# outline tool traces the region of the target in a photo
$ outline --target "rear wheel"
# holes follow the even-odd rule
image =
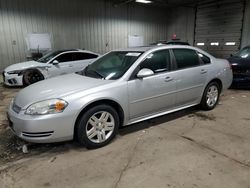
[[[87,148],[92,149],[102,147],[108,144],[115,136],[118,130],[119,124],[119,117],[115,109],[112,107],[108,105],[102,104],[104,105],[98,105],[91,108],[84,113],[80,118],[78,122],[76,131],[77,137],[78,142],[81,144],[86,146]]]
[[[25,71],[25,72],[23,76],[23,82],[25,86],[27,86],[42,80],[44,80],[44,77],[40,71],[36,70],[29,70]]]
[[[217,104],[219,100],[220,92],[220,88],[218,83],[216,82],[213,82],[209,83],[204,92],[200,105],[202,109],[206,110],[210,110],[214,109]]]

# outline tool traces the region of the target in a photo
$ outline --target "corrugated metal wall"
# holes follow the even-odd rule
[[[25,36],[29,33],[37,32],[38,33],[50,33],[53,40],[53,49],[80,48],[84,48],[98,52],[103,53],[113,49],[127,47],[128,35],[144,35],[145,45],[157,40],[170,39],[173,33],[176,33],[178,37],[185,41],[189,41],[192,45],[193,38],[194,20],[194,10],[190,8],[175,9],[173,10],[139,5],[141,4],[128,4],[115,7],[107,0],[46,0],[39,1],[27,0],[0,0],[0,71],[8,65],[25,60],[27,55],[27,48],[25,42]]]
[[[217,57],[227,58],[231,54],[236,52],[240,49],[241,43],[242,27],[243,23],[244,7],[244,0],[223,0],[218,2],[210,3],[198,6],[196,15],[195,38],[195,44],[197,47],[197,43],[204,43],[206,46],[198,46],[204,49],[212,54]],[[235,42],[235,45],[229,45],[229,42]],[[218,43],[218,45],[215,44]]]
[[[244,46],[250,45],[250,0],[248,0],[246,1],[245,12],[244,18],[243,31],[242,36],[241,47],[246,47]]]

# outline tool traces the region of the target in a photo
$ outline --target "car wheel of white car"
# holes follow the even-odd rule
[[[112,107],[108,105],[102,104],[104,105],[98,105],[91,108],[85,112],[83,114],[80,118],[78,122],[76,132],[79,143],[86,146],[87,148],[92,149],[101,147],[107,145],[115,136],[118,130],[119,124],[119,117],[115,109]]]
[[[44,77],[40,71],[36,70],[29,70],[25,71],[25,72],[23,76],[23,84],[26,86],[30,85],[39,81],[44,80]]]
[[[201,103],[201,105],[202,109],[207,110],[212,110],[217,104],[219,100],[220,92],[220,88],[217,82],[211,82],[206,88],[204,92],[203,97]]]

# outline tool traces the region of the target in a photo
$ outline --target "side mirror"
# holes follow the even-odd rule
[[[139,78],[143,78],[154,75],[154,72],[150,69],[145,68],[141,69],[137,74],[138,79]]]
[[[230,54],[230,57],[233,57],[233,54]]]
[[[55,60],[51,63],[54,65],[58,65],[59,63],[59,61],[57,60]]]

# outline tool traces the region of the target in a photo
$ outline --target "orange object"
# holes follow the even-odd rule
[[[64,109],[65,108],[65,104],[63,102],[59,101],[55,104],[55,107],[56,111],[60,111]]]

